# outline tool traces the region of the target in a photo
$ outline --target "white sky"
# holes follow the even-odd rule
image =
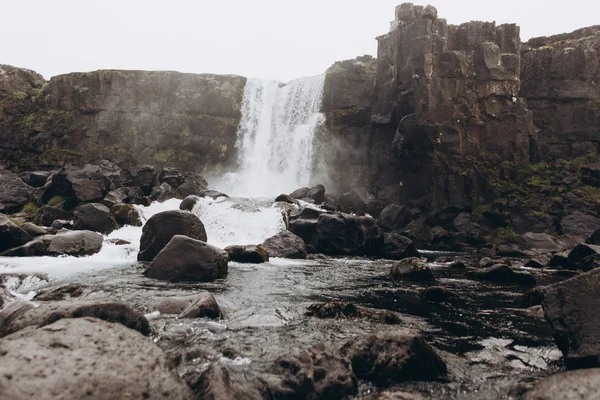
[[[394,7],[403,0],[374,0],[364,1],[342,0],[194,0],[0,0],[0,63],[33,69],[47,77],[68,72],[114,69],[173,70],[198,73],[228,73],[260,78],[271,78],[284,81],[324,72],[333,62],[366,54],[376,54],[376,36],[387,32],[394,15]],[[552,0],[431,0],[441,17],[454,24],[475,20],[518,23],[521,27],[522,39],[571,31],[585,26],[600,24],[600,0],[571,0],[567,2]],[[426,4],[430,2],[412,1],[417,4]]]

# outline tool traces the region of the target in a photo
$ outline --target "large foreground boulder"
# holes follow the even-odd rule
[[[156,256],[169,242],[174,235],[183,235],[193,239],[205,242],[207,238],[206,232],[203,224],[199,218],[194,214],[189,212],[178,210],[174,210],[159,213],[151,217],[143,227],[138,256],[138,261],[152,261]]]
[[[1,254],[2,256],[17,257],[52,256],[64,255],[73,256],[86,256],[96,254],[101,250],[103,242],[103,238],[100,234],[90,231],[67,231],[54,235],[45,235],[37,237],[33,240],[22,246],[7,251]]]
[[[543,298],[542,305],[548,322],[553,330],[556,344],[563,354],[568,368],[572,369],[581,368],[600,367],[600,318],[598,318],[598,310],[600,310],[600,270],[594,270],[587,273],[560,283],[548,286],[543,289]]]
[[[24,182],[17,174],[6,171],[0,171],[0,210],[4,209],[4,212],[8,213],[20,211],[21,208],[30,201],[30,197],[33,189]]]
[[[360,217],[348,214],[340,213],[333,214],[321,214],[318,218],[313,232],[310,236],[311,243],[318,252],[331,255],[354,255],[381,256],[383,252],[383,246],[381,232],[375,219],[366,216]],[[302,237],[306,242],[307,238],[293,230],[297,234]],[[292,228],[292,223],[289,230],[296,229],[296,227]]]
[[[205,242],[181,235],[175,235],[156,257],[145,272],[145,275],[150,278],[175,282],[180,281],[195,281],[206,282],[221,278],[227,274],[228,262],[228,254],[224,251]]]
[[[235,245],[233,246],[229,246],[224,249],[228,254],[229,260],[230,261],[242,263],[263,263],[269,261],[269,256],[265,249],[260,246],[252,245]]]
[[[556,399],[565,400],[596,400],[600,399],[599,389],[600,385],[600,368],[590,369],[566,372],[550,376],[536,383],[532,390],[528,391],[524,397],[524,400],[552,400]]]
[[[26,301],[14,302],[0,312],[0,338],[30,326],[39,327],[45,326],[55,322],[60,319],[71,318],[93,317],[110,322],[117,322],[131,329],[136,330],[145,335],[149,334],[150,330],[148,322],[143,314],[122,303],[110,302],[98,302],[70,301],[43,302],[33,303]]]
[[[30,235],[24,231],[11,221],[9,218],[2,214],[0,214],[0,253],[9,249],[17,247],[23,245],[32,239]]]
[[[62,319],[45,327],[21,331],[0,340],[0,352],[2,359],[0,366],[0,400],[51,399],[90,399],[107,400],[127,398],[136,399],[155,399],[188,400],[192,398],[191,390],[179,377],[162,351],[153,343],[137,332],[121,325],[90,318]]]
[[[265,240],[260,246],[265,249],[270,257],[276,257],[294,259],[306,259],[307,255],[306,246],[302,238],[287,230],[279,233]]]
[[[201,318],[205,317],[212,318],[219,318],[221,314],[220,309],[214,297],[211,293],[205,291],[194,295],[179,297],[169,297],[162,300],[156,304],[155,308],[162,314],[177,314],[179,318]]]
[[[54,197],[59,196],[67,200],[72,206],[81,202],[89,202],[102,200],[107,189],[107,182],[97,169],[83,168],[67,165],[51,176],[48,182],[45,186],[45,190],[42,198],[45,203]]]
[[[118,228],[118,224],[111,214],[110,210],[105,205],[98,203],[87,203],[76,208],[74,212],[73,228],[77,230],[88,230],[108,234]]]
[[[435,351],[420,335],[414,332],[398,330],[400,331],[386,332],[355,338],[344,345],[343,352],[351,359],[352,367],[358,378],[373,382],[379,386],[393,385],[400,382],[417,380],[426,381],[441,379],[447,375],[447,368],[445,363]]]

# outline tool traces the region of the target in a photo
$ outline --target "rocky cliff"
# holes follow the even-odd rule
[[[146,163],[159,167],[166,164],[197,172],[210,173],[218,172],[232,157],[235,142],[245,78],[234,76],[185,74],[174,72],[120,71],[112,70],[69,74],[55,77],[47,82],[39,75],[31,71],[0,65],[0,159],[6,167],[23,170],[58,167],[67,164],[81,164],[103,158],[127,165]]]

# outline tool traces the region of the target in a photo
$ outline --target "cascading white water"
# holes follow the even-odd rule
[[[267,197],[290,192],[309,183],[311,177],[313,154],[313,139],[318,126],[324,121],[324,116],[320,113],[325,75],[298,79],[284,85],[274,81],[247,79],[241,110],[242,116],[238,129],[238,141],[236,145],[238,152],[238,171],[227,175],[222,181],[215,184],[216,188],[234,196],[255,197]]]

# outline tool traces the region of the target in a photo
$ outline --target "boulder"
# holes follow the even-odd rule
[[[467,273],[468,277],[473,279],[490,281],[500,283],[514,283],[528,286],[532,286],[536,284],[536,278],[530,274],[523,272],[517,272],[508,266],[503,264],[498,264],[491,267],[485,268]]]
[[[172,187],[168,183],[164,182],[159,186],[153,188],[149,197],[152,201],[156,201],[163,202],[167,200],[171,199],[175,197],[175,193]]]
[[[164,399],[166,394],[173,400],[187,400],[193,397],[190,389],[180,378],[163,352],[153,343],[137,332],[120,325],[93,318],[61,319],[39,329],[31,329],[16,333],[0,340],[0,351],[3,361],[0,365],[0,400],[22,400],[35,398],[41,400],[60,399],[80,399],[89,398],[104,400],[121,398],[144,399]]]
[[[269,261],[269,256],[265,249],[260,246],[252,245],[235,245],[233,246],[229,246],[224,249],[227,253],[230,261],[238,262],[243,263],[263,263]]]
[[[317,229],[317,220],[311,219],[297,218],[299,219],[291,219],[288,226],[288,230],[299,237],[305,242],[307,249],[310,247],[313,247],[313,243],[316,241]]]
[[[139,227],[143,225],[139,214],[133,205],[129,204],[118,203],[111,206],[110,212],[118,224],[123,226],[127,225]]]
[[[211,318],[219,318],[221,315],[221,311],[213,295],[208,292],[201,292],[201,293],[193,295],[181,297],[169,297],[162,300],[156,304],[155,309],[162,314],[177,314],[179,318],[202,318],[206,317]]]
[[[193,209],[200,199],[201,198],[195,195],[191,195],[186,197],[182,201],[179,208],[184,211],[192,211]]]
[[[352,303],[335,301],[324,303],[315,303],[309,306],[306,315],[323,319],[331,319],[335,318],[346,319],[350,318],[367,320],[372,323],[394,325],[398,325],[403,322],[401,318],[397,313],[387,310],[381,310],[358,306]]]
[[[588,185],[600,188],[600,163],[590,164],[586,165],[581,168],[582,182]]]
[[[347,209],[355,212],[359,214],[364,215],[372,206],[376,201],[375,196],[369,192],[367,188],[360,187],[354,189],[349,192],[342,194],[339,200],[339,204],[343,207]]]
[[[107,189],[107,183],[98,170],[84,169],[70,165],[67,165],[52,175],[48,182],[44,188],[45,190],[42,198],[45,203],[52,198],[56,196],[60,196],[66,199],[73,206],[81,202],[88,202],[99,201],[103,199],[105,193],[102,191]]]
[[[197,195],[203,197],[203,195],[206,191],[208,187],[207,182],[203,178],[199,177],[191,177],[183,183],[183,184],[176,188],[175,193],[175,198],[183,199],[191,195]]]
[[[41,327],[51,324],[60,319],[90,317],[96,318],[110,322],[115,322],[137,331],[147,336],[150,332],[148,321],[143,314],[122,303],[110,302],[91,302],[70,300],[69,301],[39,302],[35,304],[27,301],[19,301],[11,303],[10,306],[0,312],[0,337],[6,336],[30,326]]]
[[[408,224],[408,208],[395,204],[390,204],[381,212],[378,218],[378,224],[382,230],[387,231],[393,231],[402,228]]]
[[[538,250],[546,252],[559,252],[565,250],[563,246],[559,242],[559,241],[552,236],[546,233],[539,233],[527,232],[519,237],[519,241],[525,248],[533,250]]]
[[[50,226],[54,220],[71,220],[74,216],[72,212],[66,211],[61,208],[53,206],[43,205],[38,212],[34,220],[37,225],[46,226]]]
[[[532,389],[523,396],[523,400],[549,400],[553,399],[568,400],[581,400],[585,399],[594,400],[598,400],[598,388],[600,384],[600,368],[589,369],[574,371],[569,371],[550,376],[535,383]]]
[[[51,171],[28,171],[19,174],[19,177],[28,185],[35,188],[39,188],[44,186],[52,173]]]
[[[217,363],[211,363],[208,367],[200,376],[197,381],[193,384],[193,389],[197,399],[226,400],[262,400],[263,396],[247,381],[241,382],[232,382],[229,372],[225,367]]]
[[[297,200],[292,197],[292,196],[285,194],[281,194],[275,198],[275,202],[283,202],[291,204],[298,204]]]
[[[569,252],[563,252],[561,253],[553,254],[551,258],[548,266],[551,268],[558,268],[575,271],[578,269],[578,264],[570,259],[568,256]]]
[[[311,189],[307,187],[303,187],[296,190],[289,194],[289,196],[295,199],[297,199],[299,200],[307,197],[307,193]]]
[[[73,225],[72,221],[60,219],[56,219],[58,220],[54,220],[50,226],[53,232],[59,231],[65,229],[69,230],[73,229]]]
[[[143,227],[138,256],[138,261],[152,261],[157,254],[166,246],[174,235],[184,235],[190,238],[202,241],[207,241],[206,231],[203,224],[195,214],[189,212],[177,210],[173,210],[156,214],[149,219]]]
[[[164,167],[161,171],[159,175],[159,183],[164,183],[168,184],[171,188],[176,189],[184,183],[189,179],[197,175],[192,172],[186,171],[179,169],[171,167]],[[203,178],[197,177],[201,179]]]
[[[571,369],[600,367],[600,343],[598,339],[600,335],[600,320],[597,315],[600,305],[600,270],[594,270],[563,282],[547,286],[543,289],[543,299],[542,304],[546,318],[553,331],[556,344],[565,357],[567,368]]]
[[[22,246],[6,251],[1,256],[16,257],[49,256],[67,255],[70,256],[86,256],[98,253],[102,247],[103,239],[102,235],[91,231],[68,231],[53,235],[46,235],[40,236]]]
[[[305,243],[302,238],[287,230],[279,233],[267,239],[260,245],[267,253],[271,257],[275,257],[295,259],[306,259],[307,252]]]
[[[526,262],[524,266],[528,268],[534,268],[539,269],[548,267],[551,259],[547,256],[542,255],[533,258]]]
[[[394,279],[398,280],[421,281],[434,281],[435,279],[433,273],[429,267],[428,267],[426,262],[416,257],[412,257],[410,258],[406,258],[393,265],[390,271],[390,276]]]
[[[21,208],[29,202],[33,191],[33,189],[24,182],[17,174],[7,171],[0,170],[0,205],[2,205],[5,213],[10,213],[20,211]]]
[[[353,369],[357,377],[374,383],[379,386],[386,386],[407,381],[430,381],[445,378],[448,370],[445,363],[431,346],[417,333],[408,331],[397,330],[392,332],[384,332],[355,338],[344,345],[343,352],[351,361]]]
[[[189,237],[181,235],[174,235],[151,263],[145,274],[149,278],[164,280],[173,282],[182,281],[198,281],[203,282],[212,281],[216,279],[223,278],[227,273],[228,256],[226,252],[202,241],[193,239]]]
[[[306,193],[304,197],[313,200],[316,204],[320,204],[324,202],[325,200],[325,188],[322,184],[318,184],[309,189]]]
[[[456,242],[466,243],[473,246],[478,246],[484,243],[486,231],[481,225],[473,221],[471,214],[467,212],[463,212],[456,216],[452,221],[449,231]]]
[[[156,171],[154,166],[145,164],[137,165],[132,168],[129,171],[125,171],[125,177],[124,186],[133,187],[137,187],[141,188],[145,195],[149,195],[156,180]]]
[[[46,230],[41,227],[30,222],[26,222],[21,225],[20,228],[27,233],[32,237],[35,237],[47,234],[49,233]]]
[[[348,398],[356,394],[358,389],[358,383],[348,359],[342,358],[327,350],[309,349],[294,355],[288,355],[278,359],[272,369],[273,377],[267,381],[268,392],[276,399],[297,399],[340,400]]]
[[[0,253],[13,248],[18,247],[25,244],[33,238],[29,234],[20,228],[9,219],[9,218],[2,214],[0,214]]]
[[[587,238],[591,236],[596,230],[600,228],[600,218],[579,212],[575,212],[575,213],[568,215],[561,219],[560,224],[560,230],[562,234]]]
[[[596,255],[600,255],[600,246],[593,245],[587,244],[581,244],[577,246],[569,253],[568,258],[575,263],[579,264],[583,259],[589,256]]]
[[[421,257],[413,242],[409,238],[393,233],[383,233],[383,240],[384,254],[385,258],[393,260],[400,260],[411,257]]]
[[[127,202],[133,204],[145,206],[150,206],[151,202],[150,198],[145,195],[143,190],[139,187],[135,186],[130,188],[127,193]]]
[[[102,204],[98,203],[89,203],[78,206],[74,211],[73,228],[76,230],[89,230],[105,234],[109,234],[110,233],[118,228],[118,224],[112,216],[110,210]]]
[[[114,205],[120,203],[127,203],[129,200],[129,193],[131,188],[126,187],[122,187],[117,189],[110,191],[105,197],[102,202],[106,206],[110,208]]]
[[[508,224],[506,215],[500,212],[494,211],[487,211],[483,212],[483,217],[490,223],[492,227],[497,228],[502,228],[507,226]]]
[[[325,214],[328,212],[308,207],[301,207],[296,211],[291,213],[290,216],[290,220],[297,219],[317,219],[320,215]]]
[[[318,252],[331,255],[356,255],[381,256],[383,252],[383,244],[380,230],[375,220],[370,217],[357,217],[352,215],[341,213],[334,214],[321,214],[318,218],[312,244]],[[307,240],[295,231],[290,222],[290,230]]]
[[[587,243],[594,245],[600,245],[600,229],[599,229],[592,233],[592,235],[587,239]]]
[[[428,221],[431,226],[439,225],[443,225],[452,221],[458,216],[462,213],[469,210],[462,206],[451,206],[443,209],[439,211]]]
[[[453,300],[458,299],[458,296],[451,290],[444,287],[434,286],[424,289],[420,292],[420,296],[424,299],[431,302],[447,302]]]

